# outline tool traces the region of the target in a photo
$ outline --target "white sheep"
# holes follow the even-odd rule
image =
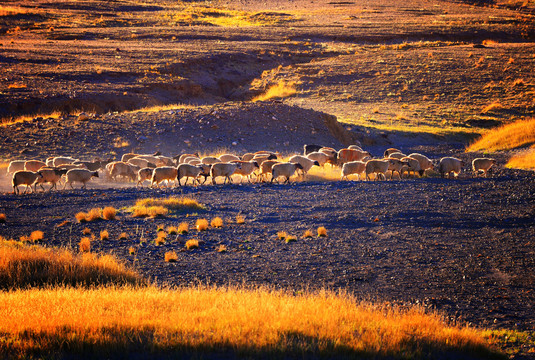
[[[234,161],[240,161],[241,159],[241,158],[233,154],[224,154],[220,156],[219,155],[219,160],[224,163],[226,163]]]
[[[309,153],[306,157],[311,160],[316,161],[320,164],[321,168],[322,167],[332,158],[330,156],[322,152],[311,152],[313,153]]]
[[[161,161],[159,162],[163,164],[166,166],[176,166],[175,162],[173,158],[161,155],[157,156],[157,158]]]
[[[287,163],[282,163],[274,164],[272,168],[272,174],[271,183],[275,180],[282,176],[286,178],[287,179],[283,182],[285,183],[289,183],[290,181],[290,177],[294,175],[295,171],[298,169],[303,169],[302,165],[298,163],[286,162]]]
[[[143,182],[146,181],[150,181],[152,177],[153,172],[153,168],[147,167],[146,167],[138,170],[137,177],[137,181],[136,186],[140,184],[143,188]]]
[[[349,149],[363,151],[362,147],[361,146],[359,142],[359,145],[354,144],[347,147]]]
[[[153,163],[146,159],[138,157],[135,157],[128,160],[127,163],[130,164],[137,166],[141,168],[145,168],[147,167],[154,168],[158,166],[154,163]]]
[[[397,172],[400,179],[401,179],[402,169],[405,167],[409,165],[409,163],[396,158],[388,158],[389,164],[388,170],[392,173],[391,174],[390,178],[393,179],[395,171],[396,172]]]
[[[154,187],[155,184],[158,185],[163,181],[167,181],[167,185],[168,187],[171,181],[175,182],[178,175],[178,171],[176,167],[168,166],[161,166],[163,167],[158,167],[153,170],[151,181],[151,187]]]
[[[472,161],[472,167],[475,176],[479,175],[480,170],[486,176],[488,175],[487,171],[488,172],[492,166],[496,164],[496,160],[492,158],[477,158]]]
[[[135,165],[120,161],[116,161],[105,165],[110,177],[114,180],[117,180],[118,176],[128,178],[133,181],[135,181],[137,176],[137,172],[140,168]]]
[[[221,163],[220,159],[216,157],[210,156],[205,156],[207,157],[203,157],[201,160],[202,163],[208,165],[212,165],[217,163]]]
[[[46,191],[42,184],[47,183],[51,184],[50,190],[57,189],[57,184],[61,179],[61,177],[67,173],[68,169],[48,168],[42,168],[39,172],[43,177],[38,178],[36,183],[45,191]]]
[[[250,161],[254,158],[255,154],[253,153],[245,153],[241,158],[242,161]]]
[[[275,164],[280,163],[279,161],[275,160],[266,160],[259,164],[260,168],[260,173],[258,177],[261,181],[267,181],[267,178],[268,174],[272,174],[272,168]]]
[[[52,162],[52,165],[55,167],[59,167],[63,165],[73,164],[75,162],[79,160],[71,157],[66,157],[58,156],[60,157],[55,157]]]
[[[156,165],[157,167],[170,166],[168,165],[167,164],[167,160],[163,159],[158,155],[159,156],[151,155],[139,155],[135,158],[147,160],[149,162]],[[170,165],[174,166],[174,162]]]
[[[440,159],[438,167],[440,173],[442,178],[446,176],[450,177],[450,174],[453,173],[455,178],[459,175],[462,170],[462,167],[466,164],[460,159],[452,157],[444,157]]]
[[[43,167],[46,167],[46,163],[38,160],[29,160],[25,162],[24,166],[24,170],[26,170],[36,172]]]
[[[24,193],[25,195],[29,186],[32,193],[36,191],[36,184],[38,179],[43,177],[40,172],[36,172],[24,170],[19,170],[14,173],[12,178],[12,182],[13,190],[14,194],[19,194],[20,192],[18,185],[26,185]],[[34,185],[34,188],[32,189],[31,185]]]
[[[189,160],[185,163],[192,165],[197,166],[202,164],[202,161],[200,159],[196,158],[188,158],[191,160]],[[204,165],[206,165],[205,163]]]
[[[85,189],[88,181],[93,177],[99,177],[98,171],[92,171],[85,169],[72,169],[67,171],[66,176],[66,181],[64,189],[68,183],[73,190],[74,188],[72,184],[75,182],[80,182],[84,185],[80,188]]]
[[[244,161],[248,161],[252,160],[257,162],[260,166],[263,162],[268,161],[275,161],[277,158],[278,157],[274,154],[269,154],[265,153],[267,154],[255,154],[252,159],[248,160],[242,159]]]
[[[390,148],[386,150],[385,149],[384,156],[386,158],[388,158],[390,154],[395,153],[397,152],[402,153],[402,151],[398,149],[394,148]]]
[[[210,176],[212,177],[212,184],[216,185],[216,178],[222,176],[224,177],[224,185],[227,180],[232,183],[231,177],[234,173],[241,165],[237,163],[223,163],[219,162],[219,163],[212,164],[210,172]]]
[[[411,170],[414,174],[414,176],[421,171],[421,168],[420,163],[418,160],[411,157],[405,157],[401,159],[401,160],[408,163],[408,165],[406,165],[402,168],[401,172],[401,176],[403,176],[403,172],[407,171],[407,177],[410,177]]]
[[[8,166],[7,171],[8,174],[12,174],[16,172],[17,171],[24,170],[26,160],[13,160],[15,161],[11,161]]]
[[[132,153],[127,153],[122,155],[121,160],[123,162],[128,162],[128,160],[129,160],[142,154]]]
[[[405,157],[407,157],[407,155],[400,152],[394,152],[396,153],[392,153],[387,157],[389,158],[400,159],[400,160]]]
[[[184,163],[186,158],[191,157],[199,158],[199,154],[197,153],[192,154],[188,153],[184,154],[181,154],[178,158],[178,164]],[[175,159],[176,161],[176,156]]]
[[[419,161],[420,165],[420,170],[418,175],[423,176],[426,170],[432,170],[434,166],[433,165],[432,161],[426,156],[418,153],[414,153],[407,155],[410,157],[415,159]]]
[[[303,179],[305,179],[307,174],[313,166],[319,166],[319,162],[314,160],[312,160],[304,156],[300,155],[296,155],[291,157],[288,161],[292,163],[299,163],[302,167],[301,171],[300,172],[302,175]]]
[[[373,159],[366,162],[365,173],[366,171],[366,180],[370,179],[369,175],[371,174],[375,174],[375,180],[378,180],[380,176],[381,177],[385,180],[386,180],[386,175],[385,175],[388,170],[390,163],[389,159]]]
[[[328,155],[328,159],[326,162],[326,163],[330,163],[332,166],[337,165],[338,157],[338,153],[334,148],[330,147],[322,147],[318,152]]]
[[[337,157],[337,159],[338,165],[342,165],[347,162],[358,161],[363,161],[366,157],[370,157],[371,159],[371,155],[369,152],[360,150],[345,148],[347,149],[342,149],[338,152]]]
[[[187,177],[186,178],[184,185],[186,185],[189,177],[193,179],[193,185],[196,180],[199,184],[198,178],[203,170],[203,168],[202,167],[184,163],[178,165],[177,169],[178,173],[177,172],[178,183],[180,187],[181,185],[181,180],[183,177]]]
[[[243,177],[246,177],[248,180],[250,184],[251,182],[251,177],[253,174],[255,170],[259,168],[259,164],[255,161],[251,160],[251,161],[234,160],[236,161],[232,161],[232,163],[236,163],[240,165],[238,169],[233,173],[236,175],[240,175],[241,177],[241,182],[243,182]]]
[[[345,179],[349,180],[348,176],[350,175],[357,174],[359,181],[363,172],[365,172],[366,168],[366,163],[362,161],[353,161],[351,162],[347,162],[343,164],[341,172],[341,180]]]

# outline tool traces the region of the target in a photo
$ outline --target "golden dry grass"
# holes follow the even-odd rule
[[[466,151],[483,151],[488,152],[513,149],[530,145],[535,143],[535,118],[529,118],[531,119],[520,120],[491,130],[486,133],[479,139],[469,146]]]
[[[533,146],[531,149],[511,157],[505,166],[509,168],[523,169],[528,170],[535,170],[535,149]]]
[[[236,218],[236,223],[239,224],[244,224],[245,222],[245,217],[241,215],[237,215]]]
[[[279,240],[283,240],[287,238],[288,234],[284,231],[281,231],[277,232],[277,237]]]
[[[82,234],[86,235],[91,234],[91,229],[87,228],[85,228],[82,230]]]
[[[178,260],[178,256],[176,252],[174,251],[170,251],[166,252],[164,258],[166,263],[167,262],[175,262]]]
[[[102,210],[102,218],[106,220],[112,220],[116,219],[116,209],[113,207],[111,207],[107,206],[109,207],[104,207]]]
[[[6,215],[4,213],[0,213],[0,223],[5,223],[6,221]]]
[[[128,239],[129,236],[128,235],[126,232],[122,232],[119,236],[118,239],[120,240],[124,240]]]
[[[189,224],[185,222],[183,222],[179,224],[178,229],[178,233],[183,234],[187,234],[189,231]]]
[[[128,248],[130,249],[128,250],[130,255],[135,255],[137,251],[135,247],[132,246]]]
[[[159,199],[155,198],[146,198],[137,200],[135,205],[129,209],[133,217],[149,217],[164,216],[171,212],[204,211],[206,207],[193,198],[187,197],[172,197]]]
[[[209,224],[207,219],[201,218],[202,219],[197,219],[196,224],[196,229],[199,231],[204,231],[208,229],[208,226]]]
[[[310,230],[306,230],[303,235],[304,238],[309,238],[313,237],[313,232]]]
[[[199,241],[196,239],[191,239],[187,241],[185,245],[186,249],[191,250],[191,249],[195,249],[199,248]]]
[[[289,243],[292,242],[297,241],[297,237],[293,235],[287,235],[285,239],[285,243]]]
[[[441,316],[431,313],[420,307],[401,309],[393,306],[364,303],[347,294],[324,291],[295,295],[288,292],[259,289],[214,288],[194,287],[179,289],[159,289],[154,287],[128,288],[105,287],[88,289],[72,288],[33,289],[0,292],[0,332],[5,340],[0,355],[17,354],[24,358],[48,354],[59,354],[74,358],[89,351],[97,358],[120,356],[125,358],[135,349],[136,355],[149,354],[173,354],[178,357],[194,353],[200,358],[212,354],[238,354],[252,358],[296,357],[305,358],[434,358],[469,358],[472,354],[484,359],[496,357],[483,337],[481,331],[447,324]],[[187,304],[187,311],[182,307],[172,304]]]
[[[81,223],[85,222],[89,222],[102,219],[101,218],[101,209],[97,208],[92,208],[89,212],[85,213],[86,212],[80,212],[75,215],[76,219]]]
[[[219,245],[217,249],[215,250],[219,253],[223,253],[227,252],[227,248],[226,245],[220,244],[222,245]]]
[[[38,242],[44,239],[44,235],[43,231],[37,230],[35,231],[33,231],[30,235],[30,240],[33,242]]]
[[[82,237],[79,243],[79,248],[80,252],[90,252],[91,246],[91,238],[87,237]]]
[[[215,228],[221,228],[223,225],[223,219],[219,217],[216,217],[212,219],[210,225]]]
[[[178,230],[177,227],[173,226],[168,226],[166,230],[168,234],[173,235],[174,235],[178,234]]]
[[[132,213],[132,217],[149,217],[154,218],[160,216],[164,216],[168,214],[169,210],[166,208],[162,206],[140,206],[136,205],[132,207],[131,206],[130,210]]]
[[[271,86],[262,94],[252,99],[253,102],[258,101],[264,101],[275,98],[283,98],[288,97],[294,95],[297,91],[295,82],[280,81],[276,84]]]
[[[113,283],[117,284],[136,283],[141,283],[141,278],[116,260],[113,256],[107,255],[99,256],[95,254],[87,253],[76,255],[71,251],[66,249],[48,248],[36,245],[24,245],[19,242],[0,238],[0,289],[6,289],[23,288],[31,286],[73,285],[83,285],[88,286]]]
[[[165,244],[166,240],[166,238],[164,237],[158,236],[154,241],[155,245],[157,245],[157,246]]]
[[[103,240],[108,240],[109,238],[109,234],[107,230],[104,230],[100,232],[100,239]]]
[[[322,226],[317,228],[317,232],[319,237],[326,237],[327,235],[327,229],[324,227]]]

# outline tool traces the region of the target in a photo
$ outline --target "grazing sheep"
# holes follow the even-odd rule
[[[362,146],[359,141],[358,144],[354,144],[347,147],[349,149],[358,150],[363,151]]]
[[[106,168],[109,174],[110,178],[116,181],[119,176],[124,178],[128,178],[133,181],[135,181],[137,176],[137,171],[140,169],[134,165],[124,162],[120,161],[116,161],[108,164]]]
[[[149,154],[145,154],[129,153],[125,154],[121,157],[121,161],[124,162],[128,162],[129,159],[136,157],[140,157],[147,156],[156,157],[161,155],[161,152],[158,151],[151,155]]]
[[[76,164],[72,163],[74,164],[67,164],[61,165],[58,167],[52,167],[54,168],[58,168],[70,170],[71,169],[87,169],[85,165],[83,164]]]
[[[386,150],[385,149],[384,156],[386,158],[388,158],[390,154],[395,153],[397,152],[402,153],[402,151],[398,149],[394,148],[390,148]]]
[[[24,170],[36,172],[43,167],[46,167],[46,163],[38,160],[29,160],[25,162],[24,166]]]
[[[242,161],[250,161],[254,158],[255,154],[251,153],[245,153],[241,158]]]
[[[307,155],[307,158],[314,161],[317,161],[320,165],[322,167],[328,162],[330,158],[329,155],[326,154],[322,152],[312,152]]]
[[[220,156],[219,155],[219,160],[224,163],[226,163],[234,161],[240,161],[241,159],[241,158],[235,155],[231,154],[224,154]]]
[[[14,194],[19,194],[20,192],[18,185],[26,185],[24,193],[25,195],[29,186],[32,193],[36,191],[36,186],[38,178],[42,178],[42,174],[40,172],[36,172],[24,170],[19,170],[14,173],[12,178],[12,182],[13,190]],[[32,189],[31,185],[34,185],[34,188]]]
[[[71,157],[55,157],[52,162],[52,165],[55,167],[59,167],[63,165],[73,164],[75,162],[79,160]]]
[[[366,180],[370,180],[370,179],[369,175],[373,173],[374,174],[376,175],[375,180],[378,180],[381,176],[385,181],[386,179],[386,172],[387,172],[390,165],[390,160],[388,159],[383,159],[381,160],[377,159],[373,159],[366,162],[365,173],[366,171]]]
[[[178,156],[178,164],[184,163],[185,161],[183,160],[189,157],[192,157],[199,158],[199,154],[197,153],[192,154],[188,153],[184,154],[182,154]],[[174,159],[177,160],[177,156],[175,156]]]
[[[193,156],[188,157],[184,158],[182,163],[184,163],[189,164],[193,162],[197,162],[202,163],[201,159],[197,157]],[[178,165],[180,165],[179,163]]]
[[[195,166],[199,166],[202,170],[199,176],[203,176],[204,178],[203,182],[201,184],[199,180],[198,181],[201,185],[205,183],[208,177],[210,176],[211,168],[212,165],[209,165],[200,163]],[[192,165],[194,164],[189,164]]]
[[[332,166],[337,165],[338,157],[338,153],[334,148],[330,147],[322,147],[318,152],[326,154],[329,157],[327,161],[326,162],[332,165]]]
[[[301,171],[300,172],[302,175],[303,179],[305,179],[306,175],[310,169],[314,166],[319,166],[319,162],[317,161],[312,160],[304,156],[300,155],[295,155],[289,159],[289,162],[294,163],[299,163],[302,167]]]
[[[430,169],[431,171],[434,167],[432,161],[427,157],[424,155],[417,153],[413,153],[408,155],[410,157],[415,159],[419,161],[420,165],[420,170],[418,175],[423,176],[426,170]]]
[[[203,157],[201,160],[202,163],[208,165],[212,165],[217,163],[221,163],[221,162],[218,157],[208,156],[207,157]]]
[[[243,177],[246,177],[248,180],[250,184],[251,182],[251,176],[258,167],[259,169],[259,165],[256,161],[250,160],[252,161],[248,161],[236,160],[238,161],[231,161],[240,165],[240,167],[233,173],[241,176],[241,182],[243,182]]]
[[[84,185],[80,188],[85,189],[88,181],[93,177],[99,177],[98,171],[92,171],[85,169],[72,169],[67,171],[66,176],[66,181],[64,189],[68,183],[73,190],[74,188],[72,184],[75,182],[80,182]]]
[[[365,158],[367,157],[371,157],[371,154],[369,152],[365,151],[351,149],[345,148],[347,149],[342,149],[339,151],[337,156],[338,160],[338,165],[342,165],[347,162],[357,161],[361,161]]]
[[[276,154],[255,154],[251,160],[256,161],[260,166],[263,162],[267,161],[270,161],[278,159]],[[247,160],[242,160],[245,161]]]
[[[472,167],[475,176],[479,175],[479,172],[482,171],[485,176],[487,176],[489,171],[492,166],[496,164],[496,160],[492,158],[477,158],[472,161]]]
[[[401,179],[401,175],[403,167],[405,167],[409,165],[409,163],[395,158],[388,158],[389,164],[388,170],[392,172],[390,178],[393,179],[395,171],[396,172],[397,172],[400,179]]]
[[[138,182],[137,180],[136,187],[137,185],[141,185],[142,188],[143,186],[143,182],[146,181],[150,181],[152,177],[153,172],[153,168],[149,167],[145,167],[138,170],[137,177]]]
[[[157,158],[161,161],[159,162],[163,164],[166,166],[176,166],[175,162],[173,158],[161,155],[157,156]]]
[[[158,156],[150,155],[139,155],[135,158],[147,160],[149,162],[156,165],[157,167],[170,166],[168,165],[167,164],[167,160],[163,160],[158,154]],[[172,163],[172,166],[174,166],[174,163]]]
[[[47,183],[51,184],[50,190],[57,189],[57,182],[61,180],[61,177],[69,171],[67,169],[57,168],[47,168],[45,167],[38,171],[41,173],[42,177],[38,178],[36,183],[45,191],[46,191],[42,184]]]
[[[341,180],[345,179],[349,181],[348,176],[350,175],[357,174],[359,181],[363,172],[365,172],[366,168],[366,163],[362,161],[353,161],[351,162],[347,162],[343,164],[341,174]]]
[[[156,164],[151,162],[146,159],[137,157],[135,157],[130,159],[126,162],[129,164],[137,166],[141,168],[147,168],[145,167],[154,168],[158,166]]]
[[[212,178],[212,184],[215,185],[216,183],[216,178],[221,176],[225,177],[224,184],[225,184],[228,178],[229,183],[233,183],[231,177],[234,173],[241,165],[237,163],[223,163],[219,162],[214,164],[211,166],[210,175]]]
[[[113,161],[110,159],[106,161],[102,160],[96,160],[91,162],[89,161],[77,161],[72,164],[76,165],[84,165],[88,170],[93,171],[97,171],[105,168],[106,165]]]
[[[389,158],[400,159],[400,160],[405,157],[406,157],[408,156],[400,152],[394,152],[396,153],[392,153],[387,157]]]
[[[154,187],[155,183],[157,185],[164,181],[167,181],[167,185],[168,187],[171,181],[175,182],[177,180],[178,172],[177,167],[167,166],[160,167],[156,167],[153,171],[151,182],[151,187]]]
[[[309,144],[305,144],[307,145],[304,145],[304,150],[303,155],[306,156],[311,153],[315,152],[319,152],[320,149],[324,147],[320,145]]]
[[[24,170],[26,160],[13,160],[15,161],[11,161],[8,166],[7,171],[8,174],[12,174],[16,172],[17,171]]]
[[[462,169],[462,167],[466,165],[465,164],[462,160],[452,157],[443,157],[445,158],[441,158],[438,167],[438,169],[440,173],[442,178],[444,178],[447,174],[448,178],[452,172],[454,173],[454,177],[457,177],[460,173]]]
[[[179,186],[181,186],[181,178],[186,177],[186,179],[184,185],[186,185],[188,180],[188,178],[193,178],[193,185],[196,180],[199,184],[198,178],[203,170],[203,168],[199,166],[195,166],[190,164],[185,163],[181,163],[177,168],[178,174],[177,172],[177,177]]]
[[[406,170],[407,172],[407,177],[410,177],[411,170],[413,172],[416,177],[416,174],[420,172],[421,168],[420,166],[420,162],[418,160],[411,157],[405,157],[400,160],[407,162],[409,164],[405,166],[404,166],[401,171],[401,177]]]
[[[267,178],[268,174],[272,174],[272,166],[280,162],[276,160],[264,160],[260,165],[260,173],[258,177],[261,181],[267,181]]]
[[[272,168],[272,174],[271,183],[275,180],[279,178],[281,176],[283,176],[287,179],[283,182],[285,183],[289,183],[290,181],[290,177],[294,174],[297,169],[299,169],[303,170],[303,166],[301,164],[297,163],[288,162],[286,163],[282,163],[274,164]]]

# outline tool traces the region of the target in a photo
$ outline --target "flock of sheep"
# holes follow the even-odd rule
[[[10,162],[7,173],[12,175],[13,193],[20,194],[19,185],[25,185],[25,194],[29,187],[32,192],[36,192],[38,184],[45,192],[44,183],[52,184],[50,189],[57,188],[56,184],[65,177],[64,189],[68,184],[72,189],[75,182],[82,183],[82,189],[94,177],[99,177],[99,171],[103,171],[112,180],[138,181],[136,185],[143,185],[144,181],[149,181],[152,187],[160,185],[164,181],[168,184],[178,182],[179,187],[184,177],[184,186],[191,177],[192,183],[204,184],[209,176],[214,185],[219,177],[224,178],[223,183],[232,183],[232,175],[239,175],[251,182],[253,177],[258,181],[278,181],[282,178],[288,184],[292,176],[296,175],[303,180],[313,166],[323,167],[327,164],[341,167],[341,181],[351,175],[356,175],[360,181],[362,175],[369,181],[372,175],[375,180],[393,178],[396,174],[400,178],[414,176],[422,176],[427,171],[435,168],[432,161],[424,155],[416,153],[405,155],[398,149],[391,148],[386,150],[382,159],[373,159],[370,153],[355,144],[341,150],[315,145],[305,145],[303,155],[295,155],[284,161],[280,159],[278,154],[268,151],[261,151],[240,156],[233,154],[225,154],[218,157],[211,156],[201,157],[197,154],[183,154],[172,157],[162,156],[159,152],[151,155],[130,153],[122,155],[121,161],[83,161],[70,157],[50,157],[46,161],[32,160],[18,160]],[[462,160],[452,157],[443,157],[439,162],[436,168],[442,177],[452,175],[457,177],[465,165]],[[472,163],[473,170],[477,175],[480,171],[485,174],[496,163],[494,159],[486,158],[476,158]]]

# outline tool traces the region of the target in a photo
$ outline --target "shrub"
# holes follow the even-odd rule
[[[174,235],[178,234],[178,230],[177,227],[173,226],[168,226],[167,229],[168,234],[173,235]]]
[[[124,240],[128,239],[128,234],[125,232],[124,232],[120,234],[118,238],[120,240]]]
[[[106,220],[114,220],[116,217],[116,209],[113,207],[104,207],[102,211],[102,218]]]
[[[90,229],[86,227],[87,228],[84,228],[82,232],[84,235],[88,235],[91,234],[91,229]]]
[[[199,241],[195,239],[191,239],[187,241],[185,245],[186,249],[191,250],[191,249],[195,249],[199,248]]]
[[[223,222],[222,218],[218,217],[215,217],[215,218],[211,220],[211,226],[215,228],[221,228],[223,226]]]
[[[129,254],[131,255],[135,255],[137,252],[136,248],[132,246],[130,247],[129,248]]]
[[[155,240],[155,242],[154,240],[156,246],[162,245],[166,242],[166,238],[164,237],[162,237],[158,236]]]
[[[309,238],[313,237],[313,232],[310,230],[306,230],[303,235],[304,238]]]
[[[91,239],[88,237],[82,237],[80,243],[79,241],[79,246],[80,252],[90,252],[91,243]]]
[[[317,231],[318,235],[318,237],[326,237],[327,235],[327,229],[325,227],[321,226],[322,227],[318,227]]]
[[[221,244],[217,249],[218,254],[219,253],[222,253],[227,252],[227,247],[225,245]]]
[[[288,243],[296,241],[297,239],[296,237],[292,235],[288,235],[285,240],[286,243]]]
[[[239,224],[244,224],[245,222],[245,217],[241,215],[237,215],[236,218],[236,223]]]
[[[165,261],[168,262],[176,262],[178,260],[178,256],[176,252],[174,251],[170,251],[165,253]]]
[[[178,229],[178,233],[183,234],[187,234],[189,230],[189,226],[188,223],[184,222],[182,222],[181,224],[180,222]]]
[[[108,240],[109,238],[109,234],[107,230],[104,230],[100,232],[100,239],[103,240]]]
[[[6,215],[4,213],[0,213],[0,223],[5,223],[6,221]]]
[[[278,232],[277,233],[277,238],[280,240],[284,240],[289,235],[284,231],[280,231]]]
[[[86,212],[80,212],[75,215],[76,218],[80,223],[93,221],[101,219],[101,209],[97,208],[92,208],[89,212],[85,213]]]
[[[35,231],[33,231],[30,235],[30,240],[33,242],[38,242],[44,239],[44,234],[42,231],[38,230]]]
[[[196,227],[198,231],[204,231],[208,229],[208,222],[206,219],[202,218],[203,219],[197,219],[196,223]]]

